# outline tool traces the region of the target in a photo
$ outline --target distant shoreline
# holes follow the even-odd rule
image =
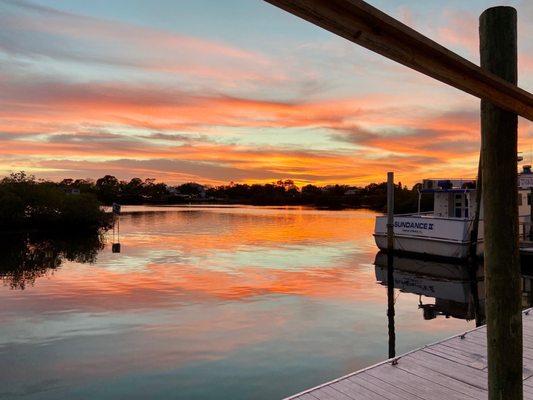
[[[118,203],[124,207],[132,206],[157,207],[200,207],[223,208],[252,207],[268,207],[273,208],[296,207],[304,207],[316,210],[345,210],[350,209],[354,210],[365,209],[375,211],[385,211],[381,208],[372,207],[368,205],[356,205],[358,206],[348,205],[322,206],[308,203],[257,203],[235,202],[215,202],[211,201],[201,202],[195,202],[171,203]],[[106,212],[112,212],[112,208],[110,205],[102,206]]]
[[[312,210],[337,211],[350,210],[365,210],[374,212],[378,212],[382,211],[363,206],[359,207],[348,207],[334,208],[322,207],[306,204],[258,204],[234,203],[230,204],[224,203],[219,203],[207,202],[205,203],[191,203],[169,204],[155,204],[151,203],[139,204],[121,204],[122,207],[140,207],[169,208],[173,207],[178,208],[198,208],[231,209],[253,207],[275,209],[302,208]],[[111,206],[102,206],[106,213],[112,213],[112,209]],[[122,210],[120,214],[126,214],[132,212],[136,212],[138,211]]]
[[[216,206],[221,207],[244,206],[288,207],[293,206],[307,207],[319,210],[350,210],[365,209],[382,213],[386,208],[387,198],[387,183],[374,183],[361,187],[337,184],[333,185],[317,186],[310,184],[298,188],[293,181],[288,179],[265,184],[244,184],[232,183],[213,187],[191,182],[175,186],[170,186],[164,183],[156,183],[154,179],[146,179],[134,178],[129,181],[121,181],[110,174],[95,180],[73,179],[64,179],[59,182],[38,180],[33,176],[20,171],[0,180],[0,231],[22,231],[26,230],[76,232],[91,231],[95,232],[108,230],[112,225],[111,213],[105,212],[106,208],[116,203],[121,205],[170,206]],[[410,189],[398,183],[394,186],[395,212],[400,213],[414,212],[418,210],[420,197],[419,185]],[[427,196],[420,201],[421,211],[431,210],[432,202]]]

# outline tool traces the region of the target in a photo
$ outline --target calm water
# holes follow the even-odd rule
[[[97,238],[64,240],[4,238],[0,250],[4,286],[0,287],[0,362],[3,367],[0,376],[1,399],[276,399],[388,358],[387,293],[382,266],[374,266],[377,250],[371,236],[375,214],[367,211],[322,211],[298,208],[181,208],[127,207],[120,220],[121,253],[111,252],[112,233],[108,233],[103,250]],[[462,318],[473,316],[465,277],[453,267],[422,265],[403,260],[396,278],[396,292],[396,352],[401,353],[475,326]],[[424,268],[442,272],[442,277],[424,278]],[[442,311],[460,318],[444,318]]]

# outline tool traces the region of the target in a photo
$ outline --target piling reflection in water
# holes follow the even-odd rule
[[[12,235],[2,235],[0,242],[0,277],[4,284],[14,289],[24,289],[29,285],[33,285],[37,278],[44,276],[60,267],[64,260],[73,261],[79,263],[95,263],[98,252],[104,248],[104,242],[102,236],[98,234],[66,237],[58,236],[44,236],[31,233]]]
[[[395,349],[396,349],[395,320],[395,315],[394,276],[394,258],[391,252],[386,257],[387,262],[386,264],[387,278],[386,282],[387,288],[387,306],[388,328],[388,358],[394,358],[396,354]]]
[[[380,252],[375,257],[375,272],[377,281],[388,288],[389,307],[394,298],[389,292],[395,288],[402,292],[415,294],[419,296],[418,306],[422,313],[423,319],[430,320],[440,317],[464,319],[468,321],[475,320],[477,326],[485,324],[485,293],[483,265],[479,264],[474,272],[468,264],[459,264],[412,258],[395,255],[393,259],[393,270],[388,268],[387,254]],[[523,258],[522,263],[522,308],[527,308],[533,306],[533,266],[530,259]],[[394,345],[394,333],[390,328],[394,326],[394,321],[391,322],[389,317],[389,353],[394,352],[390,347]]]

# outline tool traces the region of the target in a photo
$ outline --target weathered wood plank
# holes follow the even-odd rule
[[[379,395],[372,391],[348,379],[331,384],[331,387],[345,394],[353,399],[376,400],[381,400],[385,397]]]
[[[398,383],[398,379],[390,379],[389,377],[385,378],[382,373],[376,376],[375,370],[374,372],[372,368],[368,370],[364,371],[358,376],[366,380],[372,380],[377,384],[383,385],[385,387],[389,388],[390,391],[400,391],[408,394],[408,399],[424,399],[422,392],[417,394],[415,390],[411,387],[402,383]]]
[[[486,330],[482,331],[474,331],[470,332],[465,336],[465,340],[473,342],[479,345],[486,346],[487,341],[486,338]],[[530,327],[524,327],[523,340],[523,346],[528,348],[533,349],[533,336],[530,331],[533,331],[533,325]]]
[[[313,395],[309,393],[305,393],[295,398],[294,400],[317,400],[317,398],[313,396]]]
[[[457,380],[448,376],[424,367],[415,362],[403,362],[401,359],[397,366],[397,367],[420,377],[434,384],[443,386],[461,394],[465,399],[468,398],[478,399],[482,400],[487,398],[487,393],[484,391],[478,388]]]
[[[449,50],[361,0],[264,0],[346,39],[433,78],[492,103],[506,110],[511,111],[533,121],[533,95],[526,91],[483,69]]]
[[[486,336],[481,332],[474,331],[466,335],[462,342],[455,341],[443,342],[442,345],[448,346],[460,349],[466,349],[467,352],[483,356],[486,360],[487,355],[486,348]],[[533,336],[525,335],[523,337],[523,354],[525,374],[529,376],[533,369]]]
[[[428,385],[428,380],[396,367],[389,364],[385,364],[366,371],[366,373],[379,379],[388,381],[394,385],[403,389],[416,396],[427,398],[431,397],[436,398],[442,397],[451,400],[464,400],[464,395],[456,392],[444,386],[438,384]],[[408,363],[408,360],[399,360],[404,363]]]
[[[453,347],[446,346],[441,344],[430,346],[424,349],[425,351],[459,363],[464,363],[464,364],[474,368],[481,369],[485,368],[487,365],[487,360],[485,355],[474,354],[470,352],[466,352],[461,349],[457,349]]]
[[[394,400],[409,400],[413,398],[411,394],[391,385],[387,382],[384,382],[369,375],[358,374],[349,377],[348,379],[380,395],[383,399]]]
[[[470,336],[463,339],[456,338],[446,341],[442,342],[441,345],[463,351],[470,354],[473,359],[478,358],[486,358],[486,345],[481,344]]]
[[[314,391],[313,392],[313,396],[317,397],[318,400],[352,400],[354,399],[350,397],[339,391],[334,389],[330,386],[325,386],[323,387],[318,389]]]
[[[486,381],[487,375],[486,371],[481,370],[474,368],[452,361],[446,359],[427,352],[424,349],[410,354],[406,357],[415,359],[419,365],[452,378],[483,390],[487,390],[487,383]]]

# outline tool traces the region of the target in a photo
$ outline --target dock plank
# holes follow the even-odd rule
[[[322,400],[352,400],[354,399],[350,397],[339,391],[335,389],[330,386],[325,386],[321,388],[312,393],[317,399]]]
[[[486,326],[475,329],[421,348],[397,357],[393,365],[392,360],[385,361],[288,398],[294,400],[411,400],[437,399],[456,400],[484,400],[488,398],[487,375],[487,351]],[[533,314],[528,310],[523,313],[524,349],[524,398],[533,400]]]
[[[447,387],[457,392],[461,393],[464,398],[481,399],[487,399],[487,392],[478,388],[452,378],[447,375],[432,370],[424,367],[416,362],[398,362],[397,368],[405,370],[412,373],[433,383]]]
[[[299,396],[296,398],[294,399],[303,400],[317,400],[317,398],[312,395],[308,393],[306,393]]]
[[[342,380],[331,385],[335,389],[345,394],[353,399],[381,400],[385,397],[379,395],[363,386],[356,383],[348,379]]]
[[[368,375],[364,377],[362,373],[348,378],[349,380],[359,384],[364,387],[382,396],[383,399],[394,400],[409,400],[413,397],[411,394],[395,387],[386,382],[380,380]]]
[[[458,349],[453,347],[438,344],[433,346],[425,348],[424,350],[429,353],[460,363],[463,363],[471,367],[479,369],[484,369],[487,365],[487,361],[486,356],[481,355],[463,351],[462,349]]]
[[[429,386],[427,378],[421,378],[418,376],[389,364],[385,364],[378,367],[366,371],[366,373],[384,381],[386,380],[396,386],[414,395],[426,398],[433,396],[432,398],[438,398],[440,397],[452,400],[463,400],[465,396],[443,386],[436,384]],[[409,363],[411,360],[404,360],[404,363]]]

